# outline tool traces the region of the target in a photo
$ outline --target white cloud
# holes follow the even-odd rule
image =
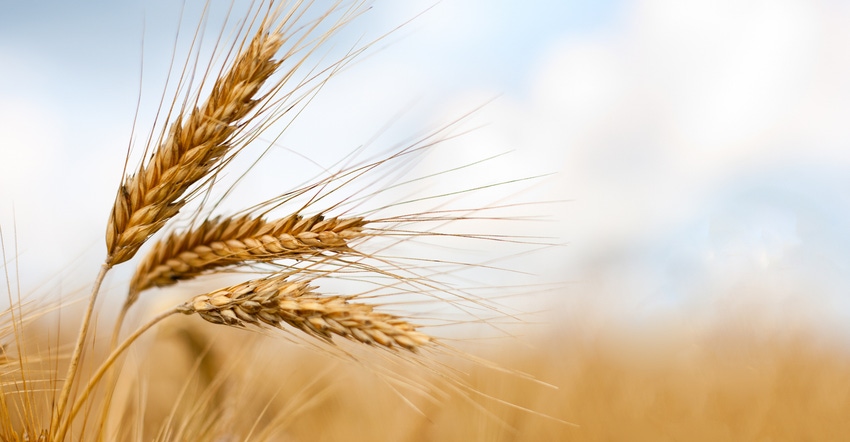
[[[850,316],[850,303],[836,299],[837,287],[850,287],[847,276],[831,272],[828,280],[820,273],[825,266],[850,264],[845,251],[836,250],[805,229],[814,223],[833,226],[850,220],[850,206],[827,213],[813,208],[846,201],[846,173],[850,171],[850,133],[845,129],[849,110],[850,51],[846,46],[848,9],[830,2],[676,2],[647,0],[633,3],[620,26],[565,38],[553,45],[529,76],[530,96],[505,98],[496,106],[490,131],[540,161],[532,168],[557,169],[560,177],[549,188],[550,199],[573,198],[559,215],[563,221],[559,227],[571,244],[558,258],[563,264],[560,271],[579,282],[604,281],[605,291],[618,295],[628,313],[670,298],[683,309],[691,297],[721,297],[750,283],[754,292],[739,294],[794,305],[806,294],[805,308],[835,317]],[[474,142],[465,148],[480,149]]]

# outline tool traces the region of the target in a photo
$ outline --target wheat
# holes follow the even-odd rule
[[[126,177],[119,189],[107,225],[106,237],[107,257],[95,282],[86,312],[83,319],[65,380],[51,425],[51,434],[56,431],[68,400],[99,289],[105,275],[111,267],[132,258],[144,242],[157,231],[186,204],[190,187],[227,162],[221,162],[235,145],[231,143],[234,135],[246,123],[245,119],[262,99],[255,97],[264,83],[275,71],[282,61],[273,58],[285,41],[285,36],[278,32],[270,32],[265,22],[227,73],[215,81],[207,101],[198,108],[193,108],[184,119],[179,118],[173,123],[165,140],[153,153],[152,158],[138,170],[137,174]]]
[[[209,322],[234,326],[242,326],[246,323],[254,325],[267,325],[277,327],[284,322],[310,335],[328,340],[334,334],[367,344],[393,348],[397,346],[413,351],[431,342],[432,338],[416,330],[416,326],[399,317],[384,313],[375,312],[372,305],[348,302],[355,297],[333,296],[321,296],[305,281],[287,281],[287,275],[276,275],[271,277],[247,282],[193,298],[181,307],[181,312],[188,314],[196,313]]]
[[[192,185],[206,180],[227,163],[229,158],[256,134],[256,129],[252,136],[240,137],[240,131],[270,107],[263,106],[304,61],[306,55],[265,93],[260,90],[284,61],[275,57],[288,38],[283,28],[299,18],[301,2],[294,3],[278,25],[274,25],[286,6],[270,2],[268,11],[262,17],[255,33],[245,47],[240,49],[229,69],[214,81],[206,101],[198,107],[189,102],[183,105],[191,109],[181,113],[171,125],[165,138],[154,150],[149,160],[141,165],[136,174],[125,177],[118,190],[107,225],[106,234],[107,255],[93,286],[62,387],[51,418],[50,433],[55,440],[62,440],[70,422],[62,422],[71,393],[100,287],[108,271],[114,266],[132,258],[149,237],[162,228],[168,220],[178,213],[192,195]],[[299,44],[329,14],[337,9],[334,5],[300,37]],[[318,45],[335,31],[336,26],[311,44]],[[304,48],[297,43],[290,50],[290,55]],[[355,12],[362,5],[356,4],[352,8]],[[120,318],[115,329],[120,329]],[[346,24],[344,19],[337,26]]]
[[[174,284],[179,281],[193,278],[202,273],[223,267],[290,258],[305,257],[328,252],[343,253],[350,250],[347,242],[362,236],[362,228],[367,222],[360,217],[346,218],[325,218],[320,215],[305,218],[297,213],[283,218],[269,221],[248,215],[231,218],[216,217],[205,221],[196,228],[181,232],[175,232],[157,243],[138,266],[131,282],[128,303],[132,304],[137,298],[139,293],[154,286],[162,287]]]
[[[129,260],[149,237],[157,231],[186,204],[188,188],[206,177],[222,164],[222,159],[234,148],[233,137],[246,122],[246,118],[261,100],[257,96],[260,89],[275,71],[282,61],[273,59],[285,40],[283,34],[260,29],[244,51],[225,75],[217,79],[207,100],[201,107],[192,109],[185,118],[173,123],[165,140],[155,151],[149,162],[141,167],[135,175],[128,176],[120,187],[108,222],[106,239],[109,263],[113,265]]]
[[[380,253],[388,247],[415,238],[422,232],[388,228],[366,230],[366,226],[464,219],[460,217],[414,215],[378,218],[376,214],[392,204],[351,216],[303,215],[308,208],[381,165],[431,145],[433,134],[386,158],[358,166],[345,165],[339,173],[231,216],[216,216],[216,204],[205,206],[206,198],[186,216],[192,227],[180,230],[166,224],[185,208],[193,196],[211,189],[236,154],[257,138],[278,119],[321,88],[322,84],[370,45],[352,50],[323,70],[319,63],[287,92],[283,88],[318,47],[364,9],[363,2],[335,3],[305,26],[295,25],[312,5],[312,1],[268,2],[256,7],[254,18],[246,17],[235,43],[225,55],[222,71],[216,74],[212,61],[205,73],[215,80],[201,79],[198,91],[190,88],[194,79],[182,76],[177,88],[187,94],[182,106],[176,97],[163,125],[154,124],[158,137],[151,136],[144,159],[134,173],[124,175],[111,209],[106,232],[106,258],[94,282],[63,380],[57,373],[50,387],[59,393],[48,402],[51,410],[49,431],[40,431],[42,424],[31,425],[28,433],[60,442],[77,430],[77,417],[82,415],[81,438],[95,431],[100,440],[107,431],[114,380],[120,379],[119,358],[143,334],[175,313],[194,314],[211,323],[236,327],[284,328],[283,323],[332,345],[335,336],[382,349],[414,351],[443,347],[407,318],[380,311],[380,306],[363,302],[366,295],[320,294],[314,283],[318,277],[347,278],[349,268],[394,280],[376,290],[394,291],[396,285],[407,284],[419,291],[448,287],[417,273],[413,265],[398,264]],[[158,314],[119,342],[126,312],[144,290],[166,286],[231,267],[274,262],[279,267],[264,277],[196,296],[176,307]],[[127,300],[117,319],[108,354],[101,361],[83,355],[86,344],[98,294],[108,272],[115,266],[132,259],[152,236],[164,228],[173,230],[153,246],[136,269],[129,286]],[[316,191],[306,204],[281,219],[266,219],[267,214],[295,197]],[[329,212],[356,207],[383,190],[366,190],[364,195],[351,195],[326,208]],[[359,243],[368,236],[383,236],[389,241],[377,251],[359,250]],[[312,34],[322,22],[336,12],[342,16],[318,37]],[[420,361],[418,357],[401,351],[398,359]],[[386,180],[392,188],[415,182]],[[92,367],[90,376],[77,375],[81,367]],[[409,271],[407,278],[390,272],[395,268]],[[304,261],[286,269],[282,260]],[[100,421],[88,412],[100,405]],[[100,404],[95,405],[98,390],[105,383]],[[378,260],[379,265],[362,264],[361,259]],[[293,66],[275,74],[290,59]],[[28,422],[36,422],[27,404]],[[19,433],[13,429],[0,429],[6,435]],[[386,293],[368,292],[373,299]],[[323,263],[340,264],[325,270]],[[395,293],[404,293],[412,289],[402,288]]]

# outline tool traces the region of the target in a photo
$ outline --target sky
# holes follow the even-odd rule
[[[552,174],[523,193],[522,198],[563,202],[542,207],[551,220],[534,226],[539,234],[567,244],[526,259],[548,280],[568,281],[568,288],[551,300],[554,310],[566,313],[592,311],[613,328],[650,330],[661,326],[696,327],[746,315],[769,334],[810,328],[850,345],[850,233],[850,148],[850,53],[849,6],[839,1],[661,1],[543,1],[417,0],[401,2],[380,1],[339,38],[340,51],[413,20],[381,42],[378,49],[328,84],[285,138],[289,146],[326,146],[329,158],[352,149],[402,114],[384,136],[397,138],[451,120],[483,105],[467,122],[477,129],[450,143],[421,166],[426,172],[452,161],[467,161],[510,152],[460,181]],[[0,23],[0,169],[0,224],[6,237],[14,225],[25,279],[33,282],[55,274],[77,256],[92,257],[91,274],[102,251],[102,229],[123,162],[141,83],[142,95],[160,93],[179,22],[179,5],[165,1],[3,2]],[[139,121],[149,118],[157,102],[143,99]],[[187,6],[184,23],[198,15],[194,4]],[[226,9],[216,3],[212,17]]]

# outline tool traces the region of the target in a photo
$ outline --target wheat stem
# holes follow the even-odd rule
[[[61,426],[54,441],[59,442],[63,439],[75,417],[83,405],[98,383],[120,355],[145,332],[164,319],[183,310],[180,305],[158,315],[142,326],[124,340],[118,347],[114,349],[106,360],[101,364],[71,408],[68,417]]]
[[[106,382],[107,386],[102,406],[100,423],[101,427],[105,426],[107,421],[114,389],[110,387],[114,384],[115,380],[116,372],[112,371]],[[109,351],[112,352],[116,347],[124,321],[131,305],[124,302],[115,323],[109,346]]]
[[[50,434],[55,434],[65,410],[75,378],[90,323],[91,318],[99,291],[106,274],[112,266],[105,262],[101,267],[100,271],[94,282],[88,305],[78,334],[77,339],[56,407],[52,416],[51,421]],[[61,437],[52,439],[57,442],[61,441]]]

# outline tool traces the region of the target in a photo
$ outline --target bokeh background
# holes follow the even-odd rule
[[[806,335],[803,347],[827,346],[831,355],[850,351],[850,71],[850,5],[840,1],[661,1],[544,1],[418,0],[401,2],[380,1],[346,33],[341,48],[358,37],[368,40],[414,19],[380,44],[381,48],[328,84],[285,142],[296,149],[327,145],[330,156],[351,150],[401,113],[405,116],[388,131],[397,136],[451,120],[487,102],[470,120],[475,130],[453,143],[452,156],[473,159],[509,152],[508,160],[495,161],[476,173],[510,178],[554,173],[529,187],[526,196],[559,203],[534,208],[550,221],[534,225],[535,233],[566,244],[521,258],[545,280],[563,282],[562,289],[544,295],[531,306],[551,313],[544,322],[587,343],[602,334],[616,335],[623,352],[636,351],[645,359],[706,349],[703,338],[721,333],[728,342],[782,339]],[[22,287],[33,289],[62,273],[77,256],[79,269],[93,273],[102,252],[102,228],[118,181],[139,94],[158,94],[173,49],[181,5],[168,1],[4,2],[0,2],[0,217],[8,255],[12,237],[17,245]],[[140,120],[149,119],[156,100],[142,100]],[[211,21],[227,9],[215,1]],[[187,4],[185,17],[197,17],[198,8]],[[557,350],[570,359],[570,348]]]

